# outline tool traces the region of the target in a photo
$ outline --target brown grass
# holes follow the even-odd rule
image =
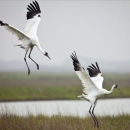
[[[2,114],[0,114],[0,130],[96,130],[98,129],[93,126],[93,121],[91,117],[81,118],[77,116],[78,117],[69,116],[55,115],[50,117],[42,115],[34,116],[30,114],[27,115],[29,116],[24,117],[16,115],[10,114],[10,113],[7,109],[6,113]],[[106,116],[108,117],[97,117],[100,126],[99,130],[129,130],[130,128],[130,116],[128,115],[121,115],[117,117],[112,116],[114,117]]]

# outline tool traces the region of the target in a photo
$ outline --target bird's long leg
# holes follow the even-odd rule
[[[91,114],[91,109],[93,105],[91,105],[89,111],[90,114],[94,121],[94,126],[96,123],[96,121],[92,113]]]
[[[30,52],[28,57],[36,64],[38,70],[39,70],[39,66],[30,56],[33,48],[34,47],[30,48]]]
[[[28,69],[28,76],[30,74],[30,70],[26,60],[26,56],[28,51],[27,49],[25,55],[24,59]]]
[[[98,128],[99,128],[99,125],[98,120],[97,120],[95,115],[94,114],[94,110],[97,102],[97,100],[94,104],[92,111],[93,117],[94,117],[96,122],[95,125],[96,127],[96,123]]]

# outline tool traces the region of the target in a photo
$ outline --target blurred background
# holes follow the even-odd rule
[[[105,79],[104,82],[104,88],[110,89],[113,84],[118,84],[122,91],[116,91],[112,94],[105,98],[122,97],[130,97],[129,91],[130,87],[130,50],[129,52],[130,44],[130,39],[129,35],[130,25],[130,1],[77,1],[79,0],[71,1],[59,0],[55,1],[47,0],[49,1],[39,0],[38,2],[40,6],[42,14],[42,19],[39,25],[38,31],[38,35],[40,42],[42,48],[49,53],[51,60],[42,55],[38,48],[34,47],[32,54],[32,58],[39,64],[40,68],[38,71],[33,62],[27,57],[27,61],[30,67],[31,73],[29,77],[27,74],[27,68],[24,59],[25,51],[18,47],[13,46],[19,42],[16,37],[0,26],[0,29],[0,77],[0,101],[32,100],[74,99],[77,99],[77,95],[81,94],[82,88],[80,81],[74,71],[72,61],[69,55],[74,51],[76,51],[79,60],[82,65],[85,68],[92,63],[98,62],[100,69],[102,72]],[[27,5],[32,1],[28,0],[24,1],[19,0],[17,1],[15,0],[7,1],[0,1],[0,20],[1,20],[17,28],[22,30],[26,22]]]

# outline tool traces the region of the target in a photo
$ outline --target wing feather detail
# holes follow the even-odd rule
[[[32,10],[32,8],[31,10],[28,6],[27,9],[27,10],[31,12]]]
[[[85,94],[89,94],[91,91],[95,90],[96,92],[97,88],[94,83],[91,79],[88,73],[89,72],[86,72],[84,68],[83,68],[78,60],[75,50],[74,53],[73,53],[69,56],[71,57],[73,61],[74,69],[76,73],[81,81],[83,87],[83,91]]]
[[[96,61],[96,67],[94,64],[90,64],[93,66],[89,66],[87,69],[89,73],[90,77],[94,77],[98,75],[98,74],[102,72],[100,70],[98,64]]]
[[[99,67],[97,61],[96,64],[97,65],[91,64],[93,66],[89,66],[87,69],[89,73],[89,75],[94,83],[95,83],[98,88],[102,88],[104,77],[103,79],[102,74]]]
[[[28,11],[27,14],[27,20],[30,19],[31,19],[36,15],[40,13],[41,13],[41,12],[38,2],[36,0],[34,1],[31,3],[29,3],[31,4],[27,6]]]
[[[30,5],[33,9],[35,13],[36,11],[37,13],[37,7],[34,7],[36,6],[31,3],[30,4]]]
[[[27,19],[26,24],[23,30],[24,32],[30,36],[32,35],[36,35],[37,33],[37,29],[41,19],[41,12],[40,7],[37,1],[36,0],[34,1],[27,6],[27,10],[28,10],[26,17],[27,15]]]
[[[30,13],[31,15],[31,12],[35,12],[35,9],[31,6],[30,5],[32,4],[28,5],[28,7],[30,10],[31,11],[27,13],[29,14]]]
[[[0,25],[4,27],[6,28],[4,29],[6,29],[13,34],[17,36],[19,40],[26,40],[24,39],[28,40],[31,39],[23,32],[8,24],[3,22],[4,21],[0,21]]]

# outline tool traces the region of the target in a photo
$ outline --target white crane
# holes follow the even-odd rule
[[[83,92],[82,95],[78,96],[79,98],[87,100],[89,103],[90,101],[91,106],[90,107],[89,112],[94,121],[94,126],[99,127],[99,125],[98,121],[95,116],[94,113],[94,109],[96,105],[98,98],[103,95],[112,93],[114,88],[116,88],[120,89],[116,86],[118,85],[113,85],[110,91],[107,90],[103,88],[102,87],[103,82],[104,78],[103,79],[102,74],[96,61],[96,66],[92,64],[92,66],[89,66],[87,69],[87,71],[83,68],[78,60],[77,55],[76,57],[76,52],[74,51],[75,52],[70,55],[70,57],[71,57],[73,61],[74,69],[75,71],[82,83],[83,88]]]
[[[28,11],[26,17],[27,15],[27,19],[26,24],[23,30],[24,31],[21,31],[18,29],[8,24],[3,22],[4,21],[0,21],[0,25],[4,27],[10,32],[18,37],[19,40],[21,40],[21,43],[16,44],[15,46],[19,46],[24,49],[25,49],[25,55],[24,59],[28,69],[28,75],[30,74],[30,70],[26,60],[26,56],[29,49],[30,49],[29,57],[36,65],[38,70],[39,68],[39,66],[30,56],[34,46],[37,46],[42,53],[50,59],[50,58],[47,52],[42,49],[40,45],[39,40],[37,36],[37,29],[41,19],[41,11],[38,3],[36,0],[29,4],[27,8]]]

